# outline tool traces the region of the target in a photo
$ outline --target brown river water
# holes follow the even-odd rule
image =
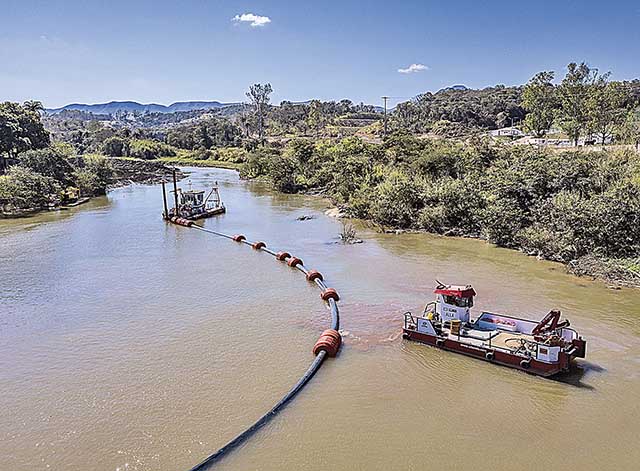
[[[336,244],[341,222],[323,215],[328,202],[314,197],[275,194],[262,183],[240,181],[235,172],[213,169],[191,169],[195,188],[218,181],[229,213],[204,224],[227,233],[239,233],[302,257],[307,267],[322,271],[328,284],[341,292],[341,324],[346,342],[338,358],[330,359],[301,394],[259,433],[220,462],[219,470],[363,469],[514,470],[640,470],[640,291],[607,289],[603,284],[566,275],[563,267],[478,241],[417,234],[380,234],[359,223],[360,245]],[[268,255],[200,231],[168,225],[161,220],[161,191],[158,185],[137,185],[116,190],[72,210],[46,213],[26,219],[0,221],[0,470],[185,470],[243,430],[288,391],[313,358],[310,349],[321,331],[329,325],[329,314],[314,288],[301,274]],[[400,339],[403,311],[418,310],[431,299],[435,278],[445,282],[475,285],[477,308],[539,319],[552,308],[560,308],[589,343],[582,369],[561,381],[544,379]],[[296,221],[303,214],[316,216],[310,221]]]

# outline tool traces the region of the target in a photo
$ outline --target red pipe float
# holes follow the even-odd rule
[[[328,329],[323,332],[314,346],[312,351],[314,355],[318,355],[321,351],[325,351],[327,355],[331,357],[335,357],[339,350],[341,345],[341,336],[338,331],[332,329]]]
[[[291,255],[287,252],[278,252],[276,255],[276,259],[280,261],[285,261],[286,259],[291,257]]]
[[[337,292],[334,288],[328,288],[321,293],[321,298],[325,301],[329,301],[327,300],[332,299],[335,301],[339,301],[339,296]]]
[[[237,242],[241,242],[245,240],[246,240],[246,238],[245,236],[241,234],[237,234],[232,237],[232,241],[233,240]]]
[[[263,241],[259,241],[252,244],[252,248],[256,250],[259,250],[265,247],[266,247],[266,243],[262,242]]]
[[[186,227],[191,227],[194,223],[194,222],[185,218],[183,218],[174,216],[169,219],[172,223]]]
[[[290,258],[288,262],[287,261],[288,266],[292,267],[296,267],[298,265],[303,265],[303,261],[299,258],[295,257],[291,257],[293,258]]]
[[[322,281],[323,280],[323,276],[319,271],[315,270],[311,270],[307,273],[306,277],[308,281],[312,282],[318,279]]]

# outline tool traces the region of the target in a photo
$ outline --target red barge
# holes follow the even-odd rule
[[[574,358],[585,358],[586,342],[570,325],[568,320],[562,320],[560,311],[550,311],[540,322],[501,314],[482,312],[477,318],[472,318],[470,314],[476,292],[470,285],[460,286],[439,284],[435,290],[436,301],[427,304],[422,315],[413,315],[410,311],[404,314],[403,338],[412,340],[505,366],[522,370],[532,374],[549,377],[569,370]]]

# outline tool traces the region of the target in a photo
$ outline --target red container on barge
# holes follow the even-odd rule
[[[547,377],[568,371],[575,358],[585,358],[586,342],[570,325],[569,320],[562,320],[560,311],[550,311],[540,322],[501,314],[482,312],[477,318],[472,318],[470,313],[476,292],[470,285],[462,286],[439,284],[435,290],[436,301],[427,304],[422,315],[413,315],[410,311],[404,314],[403,338],[409,339],[501,365],[518,369],[534,374]]]

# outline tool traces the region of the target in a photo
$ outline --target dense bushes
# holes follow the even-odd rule
[[[270,147],[261,147],[251,154],[240,174],[246,178],[266,177],[282,192],[323,190],[355,216],[371,219],[381,224],[395,227],[420,229],[442,234],[481,237],[502,246],[520,248],[564,263],[591,254],[603,257],[627,258],[640,255],[640,157],[632,152],[556,152],[531,148],[491,146],[481,139],[464,145],[447,141],[418,140],[407,136],[393,136],[380,146],[367,144],[356,138],[347,138],[335,143],[324,141],[292,141],[282,150]]]
[[[175,150],[170,146],[160,142],[150,139],[130,139],[117,136],[113,136],[105,140],[101,149],[104,154],[111,157],[133,157],[148,160],[164,157],[172,157],[176,155]]]
[[[13,166],[8,171],[6,175],[0,176],[0,205],[4,211],[9,211],[15,209],[23,209],[44,208],[55,201],[55,197],[61,190],[60,184],[50,177],[39,174],[27,168],[19,166]]]
[[[148,160],[151,159],[156,159],[162,157],[172,157],[176,155],[175,151],[168,145],[155,141],[147,139],[135,139],[130,141],[130,147],[129,156]]]
[[[65,151],[64,147],[55,146],[43,149],[24,152],[18,156],[18,165],[11,166],[6,175],[0,177],[0,208],[1,212],[10,214],[16,211],[41,209],[52,206],[56,206],[67,201],[75,195],[90,196],[104,193],[111,178],[112,172],[110,165],[104,157],[96,156],[87,156],[83,159],[76,162],[71,161]]]

